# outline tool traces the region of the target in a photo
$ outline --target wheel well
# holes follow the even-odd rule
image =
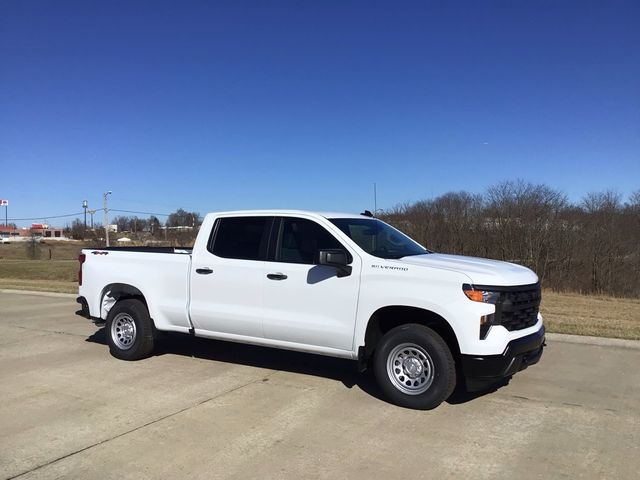
[[[106,286],[103,290],[101,296],[101,309],[104,308],[104,299],[106,295],[116,300],[106,308],[105,316],[113,305],[120,300],[131,299],[136,299],[141,301],[148,309],[146,299],[140,290],[132,285],[121,283],[113,283]]]
[[[379,341],[387,332],[396,327],[404,324],[413,323],[424,325],[432,329],[441,336],[449,348],[456,361],[459,357],[460,351],[457,339],[455,333],[449,323],[441,316],[431,311],[419,308],[406,306],[387,306],[376,311],[371,317],[368,323],[365,335],[365,340],[364,353],[366,358],[370,358],[374,352]]]

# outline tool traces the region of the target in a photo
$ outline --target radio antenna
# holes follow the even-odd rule
[[[374,182],[373,186],[374,200],[374,210],[373,214],[374,218],[377,214],[377,186],[375,182]]]

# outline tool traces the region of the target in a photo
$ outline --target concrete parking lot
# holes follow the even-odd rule
[[[74,299],[0,292],[0,478],[351,478],[637,478],[640,469],[640,352],[637,341],[618,345],[579,344],[552,337],[541,363],[517,375],[508,386],[477,397],[460,395],[432,412],[403,410],[381,401],[370,377],[357,375],[351,362],[269,349],[182,337],[165,341],[155,357],[139,362],[122,362],[110,357],[102,333],[92,323],[74,315]]]

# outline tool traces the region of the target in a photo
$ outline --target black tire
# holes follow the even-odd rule
[[[456,369],[454,360],[450,350],[442,338],[430,328],[416,324],[405,324],[391,330],[383,336],[376,348],[373,365],[377,382],[383,393],[390,402],[403,407],[422,410],[434,409],[450,396],[456,386]]]
[[[146,306],[143,302],[135,299],[125,299],[117,302],[109,312],[106,323],[106,334],[110,352],[115,357],[122,360],[137,360],[149,357],[153,351],[154,345],[153,324]]]

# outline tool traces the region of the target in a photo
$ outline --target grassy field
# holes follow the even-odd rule
[[[78,260],[8,260],[0,259],[0,288],[13,289],[75,293],[78,287],[77,281],[78,265]]]
[[[76,260],[81,249],[86,247],[79,241],[68,242],[52,241],[45,243],[37,243],[37,252],[41,260],[49,259],[56,260]],[[27,260],[27,243],[22,243],[0,244],[0,261],[5,260]]]
[[[78,242],[51,242],[43,244],[37,244],[37,252],[39,259],[30,261],[27,257],[27,243],[0,244],[0,288],[7,289],[13,289],[70,293],[77,293],[78,254],[83,245]]]
[[[586,295],[570,293],[559,293],[544,291],[541,309],[547,330],[551,332],[628,339],[640,339],[640,299],[618,298],[606,296]]]
[[[585,295],[544,291],[541,309],[547,329],[551,332],[630,339],[640,339],[640,299],[625,299],[603,296]],[[13,289],[77,293],[77,275],[78,267],[77,256],[83,245],[77,244],[60,244],[41,245],[40,260],[27,260],[25,245],[18,244],[0,245],[0,289]]]

